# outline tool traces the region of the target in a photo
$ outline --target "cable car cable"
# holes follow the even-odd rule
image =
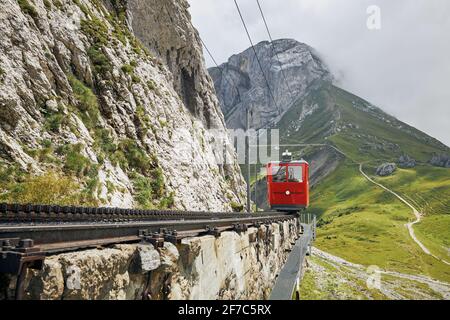
[[[260,69],[261,69],[262,74],[268,88],[269,92],[270,95],[277,109],[279,114],[280,114],[280,109],[275,99],[263,69],[262,66],[261,62],[258,56],[252,40],[247,27],[239,6],[237,2],[237,0],[234,0],[236,7],[243,25],[249,41],[253,50],[256,59]]]
[[[268,35],[269,37],[272,50],[272,53],[275,54],[277,60],[280,66],[282,75],[284,79],[290,93],[293,98],[294,96],[293,92],[290,86],[286,76],[282,65],[280,60],[278,52],[275,51],[273,47],[273,39],[270,31],[264,14],[261,6],[259,2],[259,0],[256,0],[262,18]]]
[[[208,54],[217,68],[218,68],[221,74],[223,79],[230,84],[232,88],[236,91],[239,102],[242,102],[239,90],[235,83],[234,83],[233,79],[230,80],[225,77],[224,73],[223,68],[219,66],[214,57],[209,49],[206,45],[206,44],[200,36],[200,39]]]

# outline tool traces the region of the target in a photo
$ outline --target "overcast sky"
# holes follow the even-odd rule
[[[387,112],[450,145],[450,0],[263,0],[259,0],[264,12],[273,38],[292,38],[308,44],[317,49],[340,82],[340,86],[377,105]],[[249,45],[238,15],[233,0],[188,0],[194,24],[219,64],[226,61],[230,55],[244,51]],[[268,38],[255,0],[238,0],[255,44]],[[367,8],[374,5],[379,6],[381,19],[381,30],[368,30],[367,19],[374,16],[367,13]],[[204,52],[208,66],[214,65]]]

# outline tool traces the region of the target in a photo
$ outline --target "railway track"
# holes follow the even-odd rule
[[[219,236],[221,232],[231,230],[238,232],[246,231],[249,227],[294,219],[299,216],[293,213],[273,212],[251,213],[196,212],[188,211],[168,211],[106,208],[93,208],[65,206],[24,205],[16,204],[0,204],[0,272],[6,273],[21,274],[24,267],[40,269],[46,255],[121,243],[129,243],[145,241],[161,247],[165,241],[179,243],[183,238],[201,235],[210,235]]]

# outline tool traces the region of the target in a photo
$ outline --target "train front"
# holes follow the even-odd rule
[[[267,180],[268,202],[272,210],[279,211],[300,211],[308,207],[309,203],[309,164],[304,160],[292,161],[292,154],[287,151],[283,154],[281,162],[270,162],[267,166]]]

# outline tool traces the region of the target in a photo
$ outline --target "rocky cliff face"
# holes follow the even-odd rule
[[[97,0],[0,0],[0,177],[0,196],[3,201],[68,203],[100,205],[199,209],[230,210],[230,202],[242,202],[243,182],[237,164],[221,165],[216,162],[218,154],[226,153],[228,159],[235,159],[234,150],[229,146],[224,150],[214,150],[210,145],[217,139],[227,139],[224,122],[212,83],[205,69],[198,34],[191,24],[186,1],[158,0],[101,1]],[[46,197],[42,189],[47,189],[51,195]],[[215,129],[214,134],[209,134],[208,129]]]
[[[279,39],[272,43],[262,42],[256,45],[255,49],[262,66],[262,73],[252,47],[241,53],[231,56],[227,63],[209,69],[229,128],[245,128],[246,109],[252,110],[251,127],[257,129],[265,127],[277,122],[286,111],[291,107],[293,103],[302,98],[314,84],[320,80],[325,81],[331,81],[332,77],[327,67],[318,56],[314,49],[305,44],[289,39]]]

